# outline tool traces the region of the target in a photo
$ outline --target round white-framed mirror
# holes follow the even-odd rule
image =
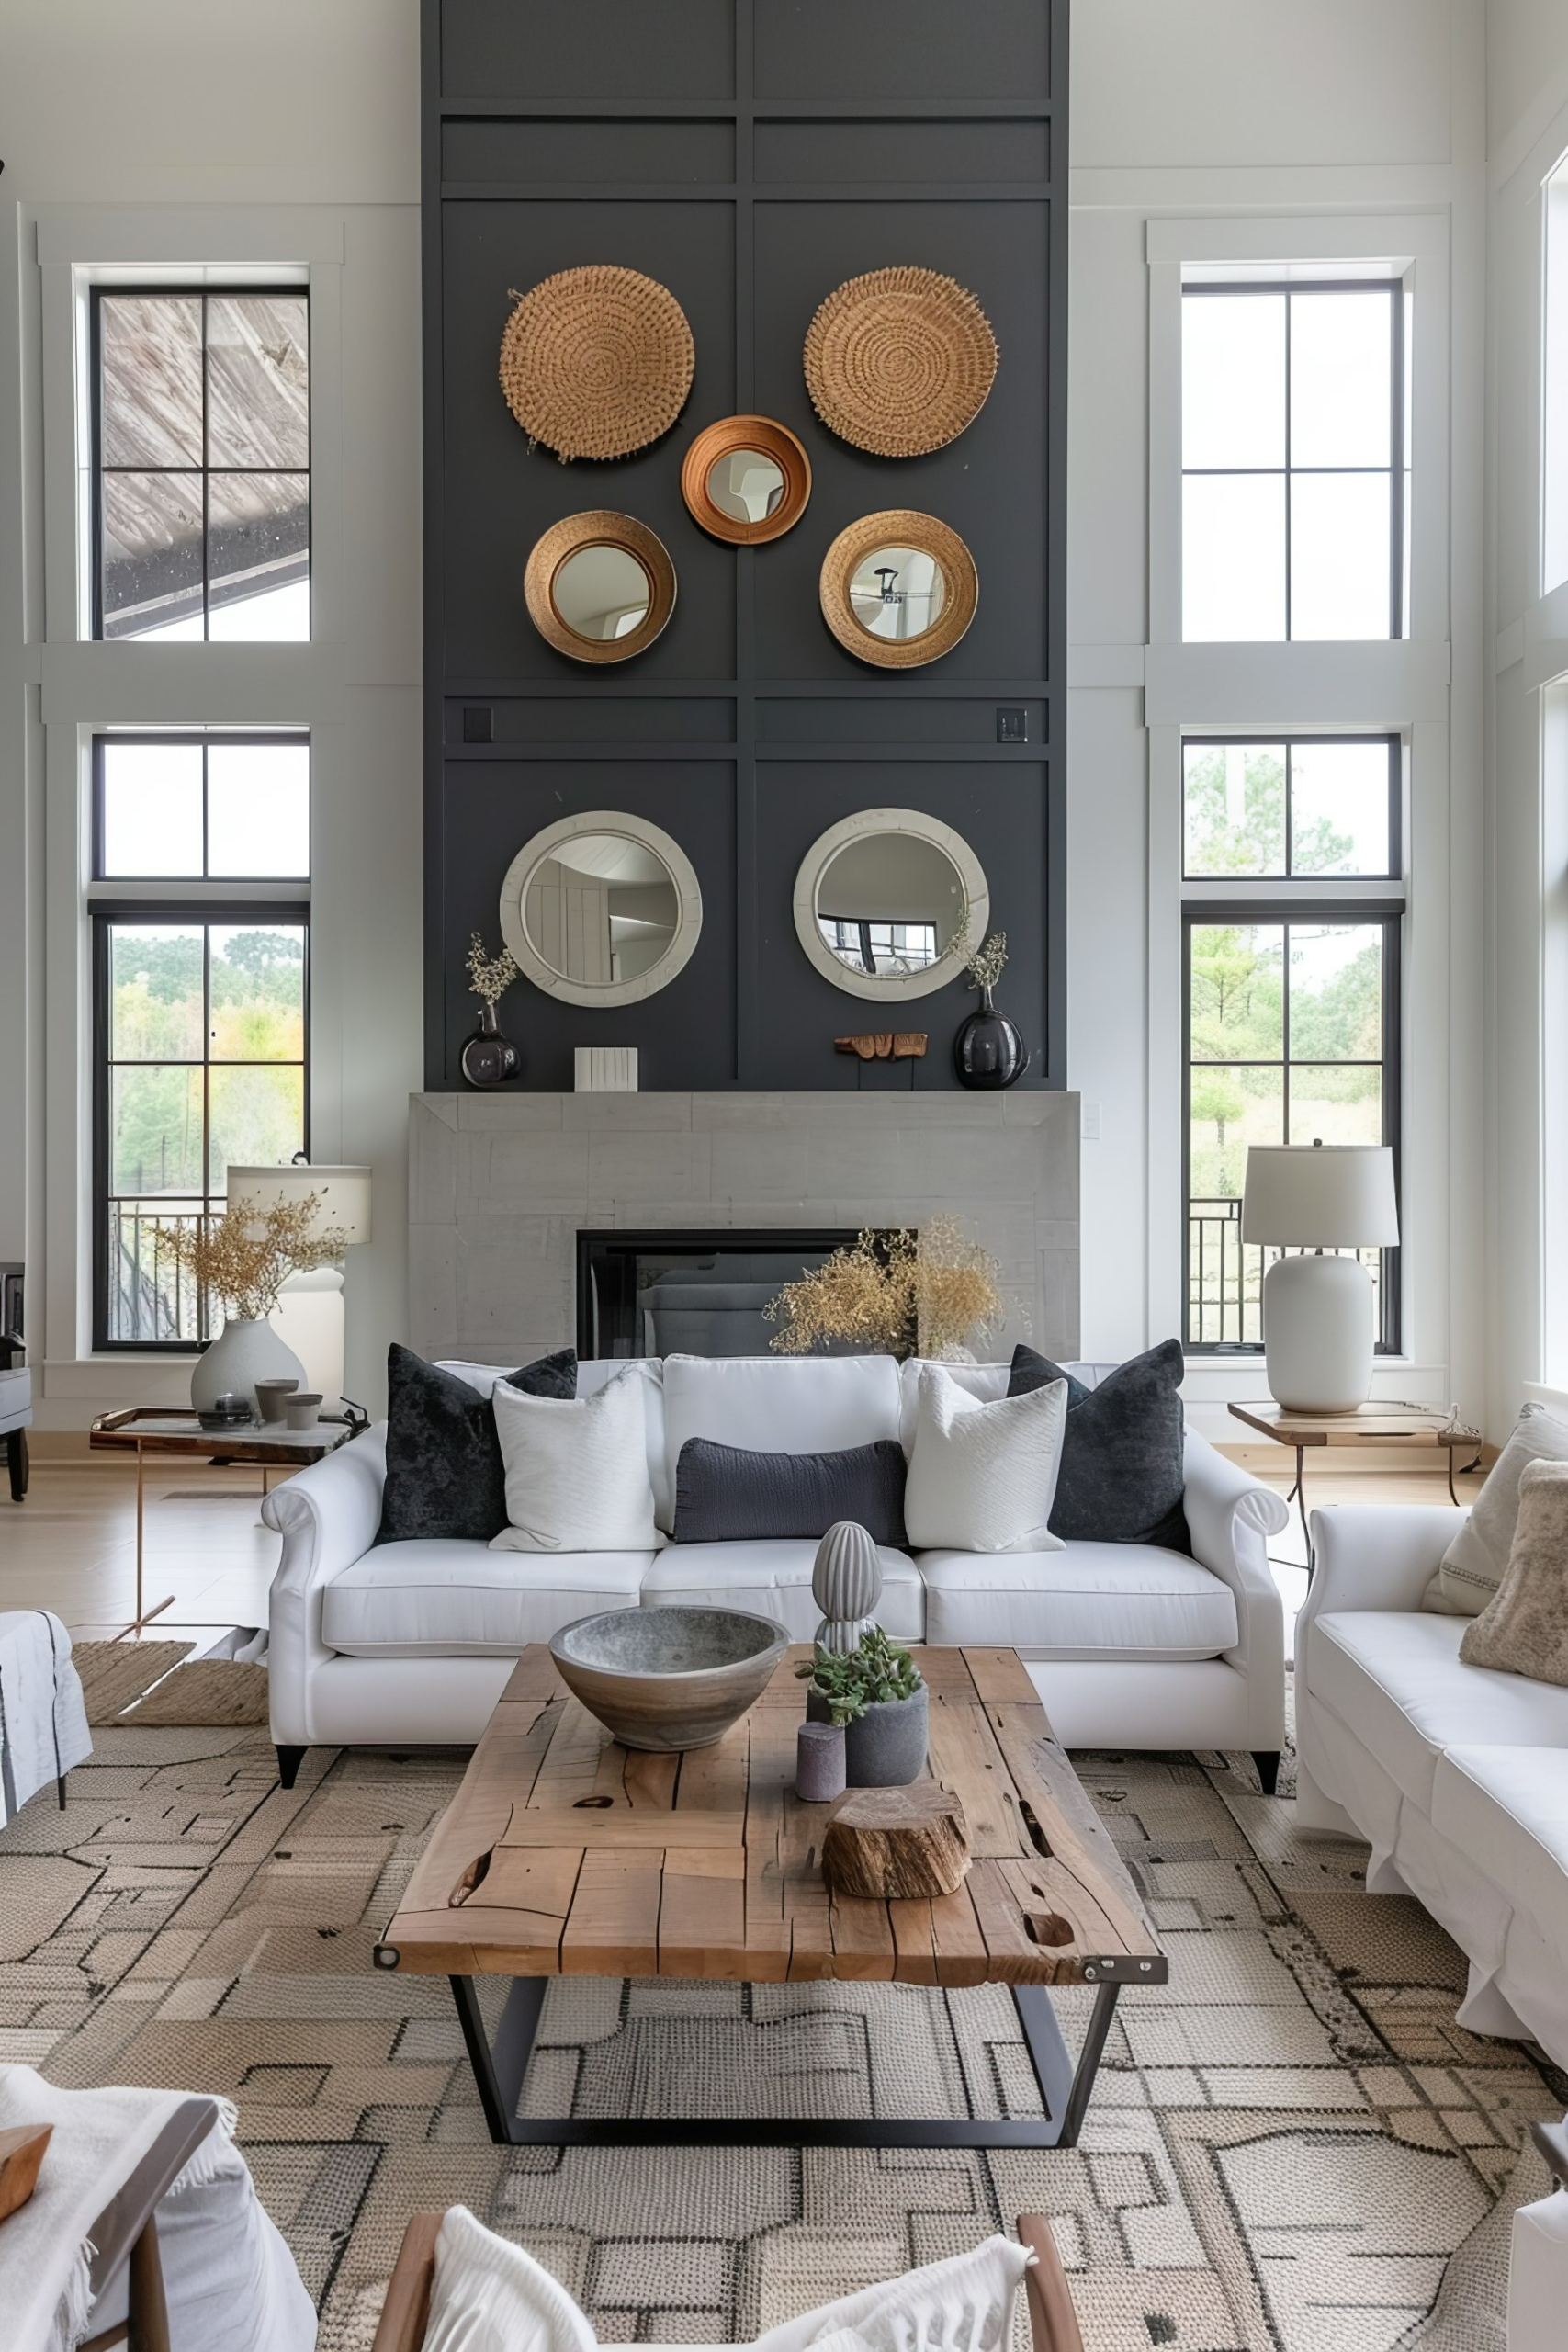
[[[794,915],[800,944],[814,967],[835,986],[860,998],[895,1001],[928,995],[960,976],[965,945],[978,947],[989,923],[989,891],[984,869],[968,842],[953,828],[925,812],[896,808],[864,809],[828,829],[814,843],[800,865],[794,896]]]
[[[688,963],[700,935],[703,914],[700,887],[692,863],[671,835],[647,820],[623,812],[594,810],[562,819],[535,834],[512,861],[501,889],[500,922],[503,939],[526,978],[560,1002],[604,1009],[637,1002],[666,987]]]

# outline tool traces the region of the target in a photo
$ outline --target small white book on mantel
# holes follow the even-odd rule
[[[575,1091],[581,1092],[638,1091],[638,1049],[622,1046],[575,1047]]]

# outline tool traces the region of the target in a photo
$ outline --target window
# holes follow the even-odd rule
[[[94,743],[94,878],[303,879],[310,873],[310,752],[304,735],[117,734],[98,737]]]
[[[1183,872],[1188,878],[1269,877],[1391,877],[1399,872],[1400,743],[1390,738],[1298,738],[1272,741],[1188,737],[1183,743]]]
[[[1406,377],[1407,298],[1400,281],[1300,281],[1189,284],[1182,296],[1182,635],[1189,641],[1395,639],[1404,632],[1407,579],[1409,406]]]
[[[146,640],[301,640],[310,638],[310,465],[308,296],[303,288],[167,289],[96,287],[91,296],[93,632],[97,638]]]
[[[301,892],[310,866],[310,744],[303,734],[193,731],[103,733],[92,744],[94,879],[91,901],[96,993],[95,1103],[95,1346],[191,1350],[209,1335],[208,1305],[173,1268],[165,1244],[169,1227],[222,1208],[230,1163],[285,1163],[308,1144],[308,910]]]
[[[1183,919],[1185,1341],[1190,1351],[1260,1348],[1262,1273],[1274,1251],[1241,1245],[1239,1215],[1250,1144],[1398,1144],[1398,992],[1402,909],[1398,738],[1370,738],[1189,739],[1183,743],[1184,863],[1190,888]],[[1381,1346],[1398,1346],[1396,1252],[1366,1252],[1378,1297]],[[1342,894],[1369,876],[1384,885],[1377,896]],[[1235,886],[1253,876],[1264,887],[1239,896]]]
[[[96,908],[94,916],[98,1046],[96,1115],[99,1217],[96,1346],[191,1349],[209,1335],[206,1305],[170,1264],[164,1240],[170,1225],[222,1209],[229,1164],[286,1163],[307,1146],[308,919],[303,907],[274,904]]]
[[[822,936],[834,956],[852,968],[880,976],[898,975],[929,968],[940,956],[935,922],[818,917]]]

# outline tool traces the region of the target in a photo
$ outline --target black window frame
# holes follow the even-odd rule
[[[309,889],[310,875],[241,875],[211,874],[208,861],[209,839],[208,786],[206,753],[209,749],[249,746],[304,748],[309,755],[312,741],[309,729],[265,729],[209,726],[198,728],[144,728],[106,729],[94,733],[91,743],[90,858],[93,882],[125,887],[208,883],[233,890],[282,886],[296,889]],[[175,748],[199,747],[203,752],[202,808],[203,867],[200,875],[187,876],[107,874],[105,869],[105,756],[110,748],[124,745],[149,745]]]
[[[1192,930],[1196,926],[1346,922],[1382,924],[1382,1143],[1392,1149],[1396,1202],[1402,1197],[1402,1106],[1401,962],[1405,906],[1403,899],[1283,898],[1262,896],[1187,901],[1181,909],[1181,1312],[1183,1354],[1208,1359],[1262,1357],[1263,1340],[1202,1340],[1190,1338],[1193,1272],[1191,1238]],[[1397,1355],[1402,1342],[1401,1251],[1398,1246],[1380,1251],[1378,1355]],[[1287,985],[1282,1012],[1281,1057],[1201,1066],[1229,1068],[1280,1067],[1282,1073],[1281,1136],[1290,1140],[1290,1066],[1289,989]]]
[[[1281,467],[1190,467],[1181,462],[1180,478],[1279,475],[1284,482],[1284,643],[1334,641],[1294,639],[1292,628],[1292,478],[1297,474],[1388,473],[1390,492],[1390,628],[1387,639],[1359,640],[1372,643],[1403,641],[1410,631],[1405,592],[1405,486],[1411,461],[1405,433],[1406,378],[1406,288],[1403,277],[1331,277],[1182,281],[1181,297],[1205,300],[1272,295],[1285,297],[1284,386],[1284,459]],[[1294,299],[1327,294],[1371,294],[1384,292],[1391,301],[1390,457],[1388,466],[1293,466],[1292,462],[1292,303]],[[1183,585],[1181,642],[1211,641],[1187,639]]]
[[[309,280],[288,282],[211,284],[197,282],[127,283],[96,282],[89,287],[88,342],[90,446],[89,491],[90,506],[91,640],[136,644],[137,638],[108,639],[105,635],[103,596],[104,557],[101,306],[103,300],[200,300],[202,306],[202,460],[197,466],[108,468],[113,472],[201,474],[202,643],[210,642],[209,483],[210,474],[304,472],[307,483],[307,586],[310,623],[306,642],[314,642],[314,481],[313,384],[307,397],[307,447],[305,467],[211,467],[208,460],[207,306],[212,299],[300,299],[305,304],[307,365],[313,370],[313,320]]]
[[[1223,886],[1233,890],[1250,885],[1264,889],[1282,884],[1307,884],[1330,889],[1350,881],[1400,881],[1404,871],[1404,741],[1397,730],[1346,729],[1336,730],[1284,729],[1184,732],[1181,737],[1181,869],[1182,882]],[[1190,748],[1261,749],[1278,746],[1286,752],[1286,870],[1280,874],[1197,874],[1187,865],[1186,754]],[[1289,757],[1295,747],[1360,745],[1382,743],[1388,757],[1388,820],[1389,861],[1384,868],[1356,873],[1294,872],[1292,865],[1293,817]]]
[[[303,931],[301,1082],[302,1086],[302,1148],[310,1155],[311,1117],[311,916],[310,900],[216,899],[170,898],[95,899],[90,906],[93,989],[92,1151],[93,1263],[93,1347],[95,1354],[151,1353],[192,1358],[201,1353],[206,1339],[117,1339],[109,1336],[109,1212],[118,1199],[152,1197],[111,1193],[112,971],[109,941],[115,923],[140,922],[211,926],[265,924],[269,919]],[[202,1214],[210,1215],[216,1196],[209,1188],[209,1072],[213,1067],[295,1067],[292,1062],[282,1064],[215,1062],[205,1050],[201,1060],[172,1066],[203,1069]],[[204,943],[204,995],[210,959],[209,940]],[[203,1046],[210,1044],[209,1022]]]

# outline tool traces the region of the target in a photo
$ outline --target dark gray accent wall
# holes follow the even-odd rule
[[[886,1011],[831,988],[798,948],[791,908],[795,868],[818,831],[861,807],[891,804],[925,808],[963,831],[983,863],[1011,957],[998,995],[1036,1049],[1027,1085],[1066,1085],[1065,927],[1066,0],[423,0],[423,204],[426,594],[426,1069],[432,1090],[460,1083],[457,1057],[477,1013],[462,965],[471,930],[499,944],[499,885],[528,835],[574,808],[626,808],[665,826],[693,859],[705,899],[702,941],[676,982],[639,1005],[601,1012],[558,1004],[521,980],[502,1002],[502,1023],[523,1051],[523,1089],[569,1089],[577,1044],[637,1045],[644,1090],[953,1088],[950,1040],[976,998],[960,984]],[[663,440],[626,461],[565,465],[529,446],[502,399],[496,368],[510,296],[555,270],[595,261],[632,266],[671,288],[692,323],[697,369],[683,415]],[[949,447],[914,460],[883,460],[848,447],[817,422],[801,372],[802,339],[818,301],[848,276],[904,262],[948,272],[976,294],[998,334],[1001,367],[980,417]],[[942,661],[905,674],[871,670],[838,647],[818,611],[818,573],[830,540],[859,515],[895,505],[931,512],[963,535],[978,565],[979,612],[964,640]],[[522,584],[528,550],[550,523],[591,505],[626,510],[658,532],[677,568],[678,603],[668,630],[641,658],[600,670],[555,653],[528,622]],[[737,410],[776,416],[805,442],[814,472],[810,506],[791,534],[761,548],[730,548],[701,533],[680,498],[679,464],[696,430]],[[885,1067],[834,1053],[834,1036],[875,1025],[929,1030],[928,1058]],[[998,740],[1002,708],[1025,712],[1025,741]]]

